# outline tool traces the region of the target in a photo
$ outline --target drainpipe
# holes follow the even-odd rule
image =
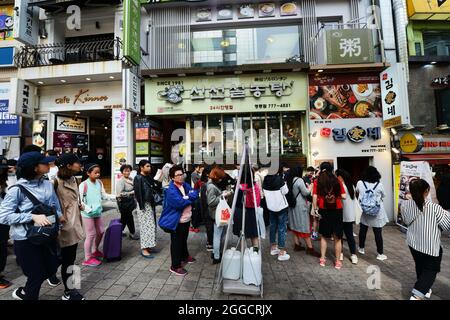
[[[408,83],[409,81],[409,75],[408,56],[407,33],[406,31],[408,23],[407,11],[406,4],[406,0],[393,0],[394,12],[396,32],[397,37],[396,39],[398,51],[398,56],[399,62],[403,62],[405,65],[406,77]]]

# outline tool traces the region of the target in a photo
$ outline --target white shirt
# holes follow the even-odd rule
[[[52,181],[55,179],[59,170],[57,166],[53,166],[55,167],[50,167],[50,169],[48,175],[47,175],[49,180]]]
[[[355,199],[351,199],[350,195],[349,194],[347,186],[346,186],[344,182],[343,185],[345,192],[347,196],[345,199],[342,199],[343,209],[343,222],[355,222],[356,218],[355,207],[356,196]]]

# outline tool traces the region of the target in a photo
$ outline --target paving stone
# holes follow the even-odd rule
[[[85,293],[85,298],[88,300],[97,300],[107,291],[103,289],[98,289],[94,288],[89,290]]]
[[[118,297],[124,292],[127,287],[123,285],[112,285],[105,293],[105,295]]]
[[[159,293],[159,295],[168,296],[174,296],[177,294],[179,287],[178,285],[164,284],[164,285],[161,289]]]
[[[115,283],[116,279],[106,279],[102,281],[99,281],[94,287],[94,288],[103,289],[107,290],[108,289]]]
[[[148,284],[147,288],[150,288],[159,289],[163,288],[166,282],[167,281],[163,279],[153,278]]]
[[[160,289],[148,288],[144,290],[139,297],[139,299],[148,300],[155,300],[159,293]]]

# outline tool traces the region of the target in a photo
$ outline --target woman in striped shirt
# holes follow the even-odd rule
[[[416,265],[417,282],[415,284],[410,300],[420,300],[431,297],[431,288],[440,269],[442,257],[441,236],[442,230],[450,230],[450,213],[446,211],[439,205],[428,200],[427,199],[430,189],[429,183],[422,179],[418,179],[410,182],[410,190],[413,200],[409,200],[402,205],[401,210],[403,220],[408,228],[407,235],[407,242]]]

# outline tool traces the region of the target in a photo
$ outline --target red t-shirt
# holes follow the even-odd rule
[[[313,195],[317,195],[318,199],[318,205],[319,209],[325,209],[325,198],[323,195],[319,195],[318,192],[318,180],[317,178],[314,182],[313,189]],[[340,186],[340,193],[338,197],[336,199],[336,209],[342,209],[343,207],[342,201],[341,194],[346,194],[343,184],[340,180],[339,182]]]

